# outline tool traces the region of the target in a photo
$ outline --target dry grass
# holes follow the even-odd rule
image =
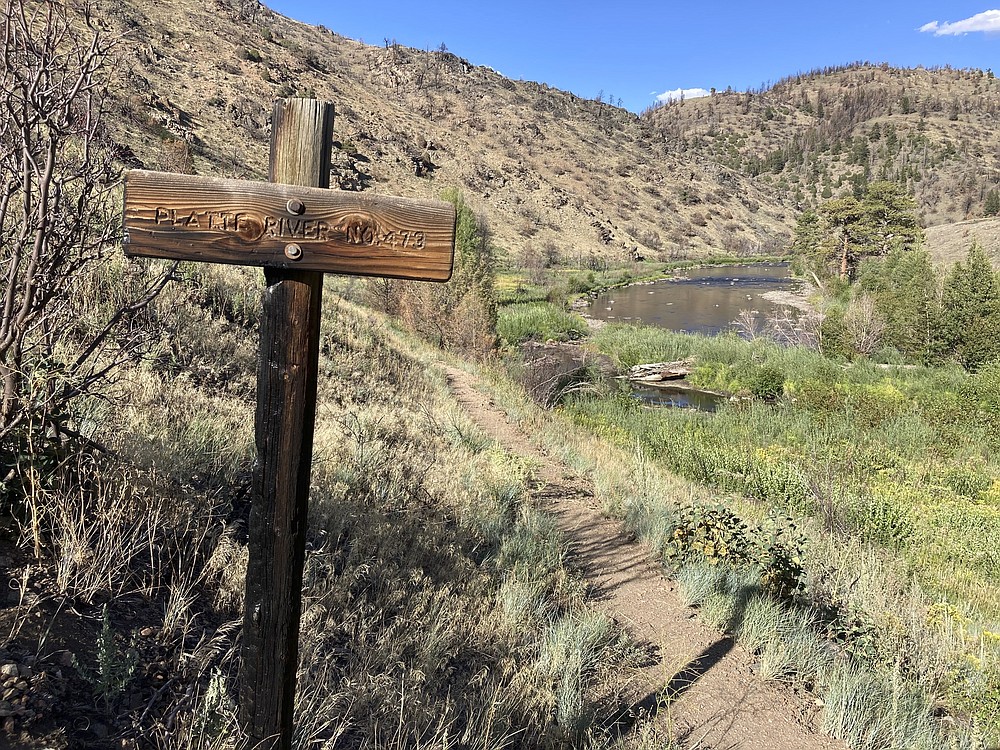
[[[929,227],[926,231],[926,245],[935,264],[941,268],[949,268],[957,262],[964,262],[967,258],[969,247],[977,241],[984,249],[996,268],[1000,266],[1000,218],[983,218]]]
[[[587,608],[581,586],[564,567],[564,548],[552,522],[531,507],[527,490],[534,468],[479,433],[451,400],[433,353],[403,341],[376,317],[330,296],[324,324],[309,541],[303,596],[295,746],[394,748],[460,746],[473,748],[603,746],[602,720],[627,680],[637,653],[616,624]],[[65,725],[58,714],[17,725],[30,731],[55,727],[67,742],[86,747],[98,740],[78,727],[101,724],[125,739],[143,737],[164,748],[232,748],[242,743],[234,718],[243,579],[253,403],[246,376],[232,370],[250,351],[255,334],[233,314],[247,294],[245,271],[192,268],[161,302],[165,334],[161,353],[118,383],[112,407],[94,411],[94,437],[105,439],[117,458],[93,457],[72,474],[90,479],[37,498],[45,559],[24,568],[23,591],[30,592],[51,575],[57,587],[33,609],[27,599],[3,614],[13,615],[7,647],[38,651],[32,616],[40,616],[49,634],[45,653],[73,651],[78,666],[66,671],[78,699],[62,697],[63,715],[86,717]],[[87,614],[83,627],[66,628],[65,597]]]

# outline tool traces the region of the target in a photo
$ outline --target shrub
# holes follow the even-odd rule
[[[772,401],[783,395],[785,377],[783,371],[774,366],[766,365],[752,369],[746,379],[746,386],[755,397],[765,400]]]
[[[237,57],[240,59],[255,63],[260,63],[263,59],[261,53],[254,49],[246,47],[240,47],[237,52]]]
[[[803,588],[805,574],[801,561],[804,538],[798,531],[792,519],[784,516],[771,517],[761,526],[748,524],[729,507],[720,504],[710,505],[686,504],[678,507],[675,524],[667,539],[664,554],[669,558],[680,560],[703,559],[713,566],[723,562],[732,565],[749,565],[759,571],[761,586],[780,595],[789,595]]]
[[[794,393],[798,406],[812,412],[825,416],[829,416],[840,411],[843,406],[843,393],[831,382],[810,378],[796,385]]]
[[[903,412],[909,404],[909,399],[892,384],[884,381],[876,384],[859,386],[847,389],[846,402],[855,420],[860,424],[866,427],[874,427]]]
[[[169,273],[157,279],[150,269],[160,264],[122,264],[112,251],[120,234],[118,168],[106,131],[104,97],[108,88],[113,42],[88,13],[62,2],[43,6],[16,0],[6,4],[0,36],[4,39],[5,63],[0,70],[0,167],[5,191],[0,203],[0,299],[0,450],[0,471],[15,460],[17,472],[4,472],[0,492],[0,515],[6,511],[10,482],[32,486],[32,515],[37,515],[35,500],[45,493],[41,484],[54,477],[50,463],[74,445],[94,446],[80,431],[86,396],[99,400],[101,387],[118,368],[137,358],[152,340],[155,327],[146,309],[167,282]],[[98,291],[102,274],[118,273],[116,283]],[[36,557],[40,552],[39,524],[32,523]]]
[[[476,215],[457,190],[450,190],[443,197],[455,205],[457,215],[455,264],[451,280],[444,284],[401,283],[399,308],[401,317],[408,327],[439,347],[485,358],[496,346],[497,298],[495,287],[495,251],[488,226],[484,219]]]
[[[907,547],[914,534],[916,521],[913,508],[913,498],[906,488],[894,483],[887,483],[877,487],[865,497],[856,498],[850,515],[857,530],[864,538],[877,544],[894,549]]]
[[[567,281],[567,292],[570,294],[580,294],[588,292],[596,286],[596,279],[594,271],[589,271],[585,277],[580,277],[575,274],[570,274]]]

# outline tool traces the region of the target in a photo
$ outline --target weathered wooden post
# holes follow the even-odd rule
[[[328,191],[334,115],[333,105],[299,98],[276,101],[273,115],[269,173],[271,184],[157,173],[135,170],[126,175],[124,221],[126,254],[132,255],[264,266],[266,286],[261,320],[255,428],[257,453],[250,523],[240,694],[240,718],[252,746],[285,750],[291,746],[299,626],[316,396],[323,271],[444,282],[451,275],[455,234],[455,209],[447,203]]]
[[[323,273],[265,267],[265,289],[260,327],[255,428],[257,452],[249,529],[249,557],[246,585],[241,670],[240,719],[253,744],[275,735],[281,738],[273,747],[289,748],[292,730],[302,585],[315,413]],[[272,115],[269,179],[272,183],[328,188],[334,119],[333,104],[296,98],[277,102]],[[306,206],[290,201],[287,210],[294,219]],[[285,253],[303,252],[296,243],[291,243]]]

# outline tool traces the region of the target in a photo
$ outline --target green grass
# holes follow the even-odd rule
[[[551,340],[563,341],[580,339],[589,333],[589,328],[583,318],[573,313],[566,312],[556,305],[546,302],[528,303],[511,305],[500,309],[498,315],[497,332],[508,345],[515,345],[528,340],[547,341]]]
[[[1000,368],[993,367],[971,376],[956,368],[883,369],[864,363],[833,363],[812,352],[726,337],[708,338],[622,326],[608,326],[593,334],[593,345],[625,364],[692,357],[696,364],[692,381],[707,388],[749,393],[755,372],[766,366],[784,375],[784,397],[774,405],[757,399],[729,404],[711,416],[679,410],[647,410],[624,393],[570,401],[566,410],[576,422],[626,446],[638,442],[669,470],[701,483],[750,497],[778,510],[820,516],[830,524],[906,556],[923,583],[991,618],[1000,618],[1000,601],[994,581],[1000,576],[1000,551],[994,540],[1000,537],[1000,417],[994,403]],[[951,583],[950,570],[963,567],[968,573]]]
[[[514,271],[496,274],[495,289],[499,304],[504,305],[533,302],[541,302],[548,300],[549,288],[545,283],[531,283],[524,274]]]
[[[681,575],[706,620],[740,635],[774,679],[807,685],[828,707],[830,727],[854,747],[970,747],[1000,738],[1000,643],[992,516],[997,488],[994,371],[971,376],[954,368],[885,369],[864,363],[829,362],[812,353],[731,339],[712,339],[608,326],[590,339],[609,353],[642,351],[633,361],[693,357],[736,391],[746,370],[767,365],[790,373],[776,404],[752,399],[735,402],[713,415],[643,408],[625,392],[573,400],[554,412],[541,413],[526,404],[513,386],[497,378],[495,398],[553,454],[593,479],[596,494],[608,512],[621,518]],[[776,596],[764,564],[800,563],[800,584],[791,597]],[[799,520],[776,559],[766,531],[785,512]],[[853,705],[837,687],[847,685],[845,676],[862,675],[875,707]],[[927,705],[947,706],[954,724],[943,725],[920,709]],[[897,718],[866,735],[870,711]],[[736,579],[722,573],[724,565],[739,565]],[[727,542],[726,558],[719,556],[719,540]]]

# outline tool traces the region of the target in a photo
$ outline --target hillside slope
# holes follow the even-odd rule
[[[965,259],[972,242],[978,242],[986,251],[994,266],[1000,268],[1000,218],[992,217],[976,219],[931,227],[926,230],[927,246],[931,249],[933,260],[938,264],[945,267]]]
[[[332,100],[337,107],[335,180],[342,189],[381,191],[414,196],[438,196],[445,187],[457,186],[488,220],[498,244],[515,260],[542,251],[582,265],[627,260],[634,252],[651,259],[716,251],[749,253],[781,247],[794,218],[783,205],[773,207],[752,181],[708,159],[678,152],[652,125],[624,110],[534,83],[510,80],[489,68],[474,66],[447,51],[420,51],[393,44],[370,46],[285,18],[248,0],[218,0],[207,7],[185,0],[151,3],[141,0],[122,0],[108,21],[124,34],[121,94],[116,137],[134,151],[133,165],[169,170],[265,178],[269,113],[274,99],[298,94]]]
[[[739,255],[784,252],[800,210],[858,189],[866,179],[902,181],[915,195],[925,227],[982,217],[986,195],[1000,183],[997,113],[1000,109],[1000,85],[989,71],[902,69],[862,64],[793,76],[761,91],[723,92],[654,109],[641,116],[534,82],[514,81],[487,67],[476,66],[444,50],[420,51],[388,41],[376,47],[283,17],[252,0],[217,0],[208,7],[186,0],[121,0],[106,19],[123,37],[114,132],[134,166],[264,179],[267,159],[268,121],[273,100],[288,96],[316,96],[336,103],[335,185],[341,188],[437,198],[445,188],[457,187],[488,221],[498,245],[513,264],[529,264],[540,257],[595,267],[639,257],[657,260],[720,253]]]
[[[775,204],[797,210],[852,191],[871,179],[886,179],[903,183],[916,197],[922,222],[929,227],[983,216],[986,194],[1000,183],[999,124],[1000,84],[990,71],[945,69],[897,69],[884,65],[859,64],[789,77],[763,91],[722,92],[700,99],[676,102],[643,114],[645,120],[656,127],[671,144],[697,158],[714,160],[750,179]]]

